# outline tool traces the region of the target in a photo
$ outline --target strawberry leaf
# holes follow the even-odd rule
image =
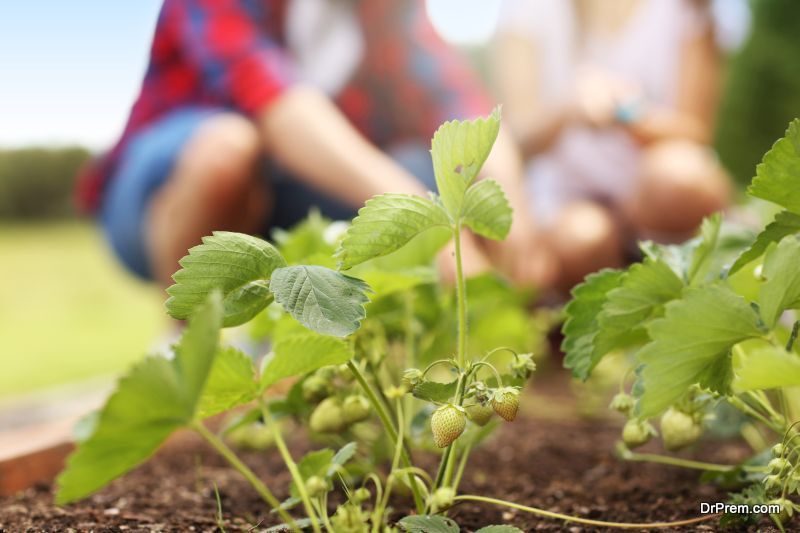
[[[512,222],[512,209],[500,185],[495,180],[485,179],[470,186],[466,191],[461,221],[475,232],[487,238],[495,240],[502,240],[508,235]]]
[[[761,316],[768,327],[773,328],[783,312],[788,309],[795,309],[800,308],[800,257],[800,242],[795,236],[787,236],[776,245],[772,245],[771,249],[766,254],[763,266],[763,276],[767,279],[761,286],[759,297],[759,304]]]
[[[272,353],[264,362],[261,380],[261,385],[263,389],[284,378],[308,373],[324,366],[347,363],[353,356],[353,352],[349,344],[342,340],[308,331],[279,338],[274,344]]]
[[[431,228],[439,226],[448,227],[450,223],[446,213],[441,206],[426,198],[400,194],[385,194],[369,199],[348,228],[337,254],[340,268],[348,269],[365,261],[388,254],[403,247],[414,237]]]
[[[457,533],[461,530],[456,523],[451,519],[440,515],[416,515],[404,517],[398,522],[398,526],[405,532],[410,533]]]
[[[368,300],[369,286],[361,280],[324,267],[300,265],[275,269],[271,276],[270,288],[277,302],[299,322],[307,328],[322,334],[344,337],[356,331],[365,315],[364,305]]]
[[[784,137],[776,142],[765,155],[761,163],[757,166],[756,175],[747,191],[751,195],[775,203],[796,214],[800,214],[800,197],[796,193],[800,185],[800,119],[795,119],[790,124]]]
[[[770,244],[774,242],[779,242],[786,236],[800,233],[800,215],[787,211],[782,211],[776,215],[774,219],[756,238],[754,243],[740,255],[730,269],[728,275],[733,274],[752,261],[757,259],[763,255]]]
[[[665,262],[686,284],[695,285],[706,281],[713,266],[714,252],[718,247],[721,222],[721,217],[718,213],[703,220],[699,234],[694,238],[680,245],[661,245],[650,242],[644,242],[641,246],[644,255],[653,259],[659,259]]]
[[[69,458],[65,469],[58,478],[57,503],[64,504],[78,500],[96,491],[115,478],[127,472],[148,458],[174,430],[191,422],[194,418],[201,392],[213,362],[222,320],[222,297],[215,291],[191,318],[188,327],[176,349],[176,357],[171,361],[158,357],[149,357],[133,367],[129,373],[119,381],[116,391],[111,395],[102,409],[92,433]]]
[[[449,121],[438,128],[433,137],[431,151],[436,183],[443,204],[451,219],[457,220],[461,213],[466,190],[475,178],[486,160],[499,133],[500,121],[500,111],[497,107],[490,116],[470,121]]]
[[[588,378],[596,362],[593,362],[594,340],[599,331],[598,316],[607,300],[608,293],[619,286],[626,272],[617,270],[605,269],[586,277],[583,283],[575,287],[572,291],[572,299],[565,309],[565,313],[567,317],[562,330],[564,337],[561,348],[566,354],[564,362],[565,367],[571,369],[574,377],[584,380]]]
[[[447,383],[443,383],[431,381],[423,381],[414,386],[411,391],[413,396],[424,401],[443,403],[448,402],[456,394],[457,386],[457,380]]]
[[[661,314],[665,303],[680,296],[684,284],[664,261],[645,258],[644,262],[631,266],[626,275],[622,278],[620,286],[608,292],[607,297],[597,318],[599,329],[594,341],[590,370],[594,368],[604,355],[613,350],[644,343],[648,340],[645,323]]]
[[[731,387],[737,392],[744,392],[750,390],[760,390],[795,386],[800,385],[800,357],[795,353],[787,352],[784,348],[775,346],[765,341],[759,339],[741,343],[734,348],[733,355],[733,364],[734,378]]]
[[[244,234],[227,232],[214,232],[212,236],[203,237],[203,244],[191,248],[188,255],[180,261],[181,269],[172,276],[176,283],[166,290],[170,297],[165,304],[168,312],[173,318],[186,319],[197,306],[203,303],[211,291],[220,289],[224,298],[224,326],[229,327],[245,323],[268,305],[273,299],[269,289],[269,279],[274,269],[285,266],[285,261],[275,248],[265,241]]]
[[[640,396],[637,407],[640,417],[649,418],[660,414],[684,395],[689,387],[695,384],[723,393],[727,392],[732,370],[730,356],[731,348],[741,341],[762,335],[758,315],[746,301],[724,285],[717,284],[699,288],[685,288],[682,298],[666,304],[665,317],[652,321],[647,328],[651,342],[637,353],[637,359],[644,365],[640,368],[636,389]]]
[[[209,417],[254,400],[258,396],[259,388],[256,382],[254,366],[251,358],[237,349],[230,347],[224,347],[218,351],[202,395],[198,412],[202,418]]]

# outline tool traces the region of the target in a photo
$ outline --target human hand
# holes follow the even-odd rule
[[[516,214],[509,236],[503,241],[487,241],[486,245],[491,262],[516,285],[527,287],[546,288],[553,285],[558,275],[558,262],[557,257],[543,234],[536,230],[532,221],[527,215]]]
[[[629,82],[604,70],[593,67],[586,66],[578,69],[573,106],[573,112],[576,119],[595,127],[606,126],[615,122],[617,117],[617,110],[623,105],[641,98],[641,91],[638,85]]]

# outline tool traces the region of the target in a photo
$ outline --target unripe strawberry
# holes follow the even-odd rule
[[[370,413],[370,405],[368,400],[363,396],[356,394],[347,397],[343,403],[343,416],[346,424],[352,424],[363,421],[369,417]]]
[[[527,380],[536,369],[536,364],[533,360],[533,354],[529,353],[516,355],[510,364],[510,370],[512,375],[523,380]]]
[[[466,417],[463,408],[451,404],[447,404],[436,409],[431,417],[431,428],[435,445],[441,448],[445,448],[454,442],[464,431],[466,424]]]
[[[787,469],[791,467],[790,462],[783,458],[774,458],[768,463],[767,467],[770,472],[774,474],[780,474]]]
[[[781,443],[776,443],[772,448],[772,455],[775,457],[780,457],[783,455],[784,451],[784,445]]]
[[[768,503],[773,504],[778,504],[782,510],[777,514],[770,515],[775,519],[781,524],[783,525],[787,524],[792,517],[794,513],[794,505],[791,500],[784,498],[775,498]]]
[[[310,497],[316,497],[321,495],[327,492],[329,488],[327,481],[321,477],[316,475],[308,478],[305,483],[305,487]]]
[[[343,414],[343,410],[337,398],[327,398],[318,405],[312,413],[309,422],[309,426],[312,431],[318,433],[338,433],[342,431],[346,425]]]
[[[330,395],[331,390],[328,382],[318,375],[312,375],[305,380],[302,384],[302,394],[304,399],[308,402],[313,403],[318,402]]]
[[[677,409],[669,408],[662,416],[660,423],[663,444],[666,449],[670,451],[676,451],[693,443],[701,436],[703,430],[701,424],[691,415]]]
[[[478,403],[472,404],[465,407],[466,414],[471,421],[481,427],[485,426],[489,421],[494,413],[493,409],[488,405]]]
[[[509,422],[515,420],[519,406],[519,390],[513,387],[504,387],[497,390],[493,393],[491,403],[494,410],[500,417]]]
[[[369,500],[371,498],[371,494],[369,490],[365,487],[360,487],[353,492],[352,497],[353,500],[359,503]]]
[[[628,448],[635,448],[643,445],[648,442],[653,435],[655,435],[655,429],[647,421],[635,419],[631,419],[626,422],[622,434],[623,441]]]
[[[423,381],[423,375],[422,371],[416,368],[407,368],[403,373],[402,382],[409,390]]]
[[[430,506],[433,513],[438,513],[446,510],[453,506],[455,495],[455,490],[450,487],[441,487],[434,492],[430,497]]]
[[[635,402],[632,396],[626,393],[617,393],[613,398],[609,406],[609,408],[627,416],[629,416],[634,406]]]

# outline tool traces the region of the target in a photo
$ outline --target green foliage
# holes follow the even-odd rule
[[[76,216],[74,198],[75,180],[80,168],[88,159],[90,155],[87,150],[77,147],[55,149],[41,148],[28,148],[9,150],[0,150],[0,219],[14,220],[19,219],[65,218]]]
[[[731,374],[730,352],[734,345],[746,339],[760,336],[763,332],[759,325],[759,317],[748,303],[723,285],[716,284],[705,287],[686,289],[682,298],[666,305],[665,316],[651,322],[647,327],[651,342],[638,353],[637,357],[643,364],[639,377],[643,390],[637,408],[639,414],[645,418],[658,415],[684,396],[691,385],[699,382],[701,386],[726,394],[728,390]]]
[[[782,240],[766,254],[763,266],[763,274],[765,281],[761,287],[759,298],[760,313],[767,326],[771,328],[775,326],[784,310],[800,308],[800,255],[800,242],[795,236],[788,236]]]
[[[237,349],[230,347],[223,347],[218,352],[216,356],[200,400],[199,415],[203,418],[224,412],[234,407],[253,401],[258,395],[259,391],[252,359]]]
[[[730,268],[729,275],[732,275],[746,265],[762,256],[770,244],[781,241],[786,236],[800,233],[800,215],[787,211],[783,211],[776,214],[775,218],[763,231],[758,234],[754,243],[738,257],[734,264]]]
[[[463,212],[463,224],[469,227],[476,233],[490,239],[497,240],[502,240],[508,235],[512,221],[512,210],[500,185],[493,180],[485,179],[474,184],[467,189],[464,199]]]
[[[475,533],[524,533],[520,529],[513,526],[503,525],[493,525],[491,526],[487,526],[479,529]]]
[[[372,258],[384,256],[401,248],[420,233],[437,226],[449,226],[449,221],[442,207],[429,199],[404,194],[385,194],[371,198],[359,212],[346,233],[338,253],[341,269],[348,269]]]
[[[70,457],[65,470],[59,477],[56,501],[60,504],[72,502],[90,494],[147,459],[173,431],[193,421],[199,402],[202,389],[212,366],[222,319],[222,299],[218,293],[211,293],[206,305],[202,306],[192,318],[186,331],[176,349],[175,358],[171,361],[157,357],[149,357],[134,367],[119,383],[117,388],[100,413],[95,429]]]
[[[312,372],[324,366],[346,363],[353,355],[352,349],[345,341],[331,337],[310,332],[304,332],[280,338],[273,347],[273,354],[265,360],[261,380],[262,389],[284,378]]]
[[[756,175],[747,191],[751,195],[775,203],[796,214],[800,214],[800,198],[796,193],[800,184],[800,120],[795,119],[789,126],[784,137],[776,142],[758,166]]]
[[[367,294],[369,287],[362,281],[324,267],[303,265],[277,268],[272,275],[270,288],[278,303],[299,322],[309,329],[324,334],[344,337],[356,331],[365,315],[364,305],[368,300]]]
[[[398,526],[404,531],[408,533],[457,533],[461,530],[456,523],[451,519],[440,515],[419,515],[415,516],[409,516],[405,517],[398,522]]]
[[[431,381],[423,381],[413,387],[411,393],[417,398],[425,401],[442,403],[446,402],[455,395],[457,386],[457,380],[447,383],[443,383]]]
[[[567,354],[564,363],[567,368],[571,369],[574,376],[580,379],[587,379],[600,359],[595,360],[593,342],[599,331],[598,317],[607,299],[609,292],[618,286],[624,275],[622,271],[606,269],[588,276],[583,283],[575,287],[572,291],[573,298],[566,307],[565,312],[567,318],[563,328],[564,338],[561,349]]]
[[[731,386],[737,393],[752,390],[761,390],[796,386],[800,385],[800,357],[795,353],[789,353],[785,349],[766,342],[762,340],[754,340],[738,345],[734,351],[733,364],[734,378]]]
[[[274,269],[285,266],[285,261],[273,246],[263,240],[239,233],[223,232],[214,232],[213,236],[203,237],[203,244],[193,247],[180,262],[181,268],[173,277],[176,283],[167,289],[169,296],[166,306],[170,315],[178,319],[186,319],[211,291],[220,290],[224,297],[224,327],[239,325],[251,319],[273,300],[268,284]]]
[[[499,132],[500,122],[500,111],[498,107],[489,117],[468,121],[450,121],[442,125],[435,133],[432,142],[431,151],[436,182],[441,200],[447,212],[453,220],[460,217],[465,200],[465,191],[477,176],[488,156]]]

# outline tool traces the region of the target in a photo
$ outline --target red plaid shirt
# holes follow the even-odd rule
[[[145,79],[121,138],[111,151],[88,169],[79,180],[78,197],[81,205],[92,212],[100,205],[106,184],[113,178],[117,161],[130,140],[141,130],[172,111],[188,106],[205,106],[232,109],[252,117],[260,113],[296,80],[291,53],[287,48],[284,31],[289,0],[166,0],[158,20]],[[423,0],[352,0],[364,39],[364,52],[359,66],[351,79],[335,97],[337,105],[356,128],[378,146],[386,146],[394,142],[411,139],[427,141],[440,123],[449,119],[486,113],[490,107],[488,98],[462,58],[439,39],[426,17]]]

